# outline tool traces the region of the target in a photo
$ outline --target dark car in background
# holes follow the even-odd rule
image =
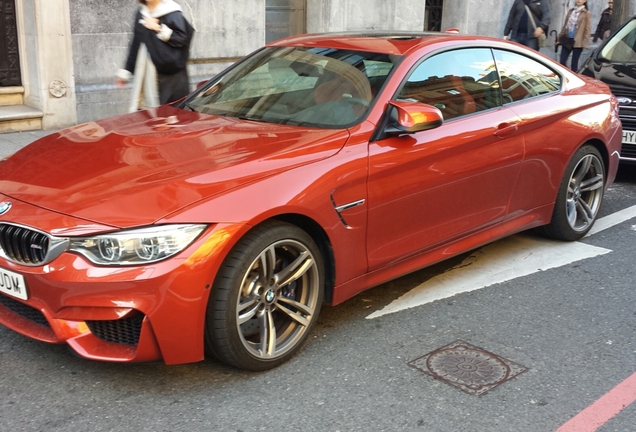
[[[602,43],[591,55],[578,73],[596,78],[608,84],[614,94],[617,98],[619,103],[619,115],[623,128],[623,134],[621,154],[621,162],[636,164],[636,15],[629,20],[617,31]]]

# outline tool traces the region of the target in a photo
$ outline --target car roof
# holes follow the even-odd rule
[[[482,40],[486,42],[492,42],[492,38],[459,34],[455,32],[406,32],[370,31],[366,32],[321,33],[290,36],[267,44],[267,46],[291,46],[320,47],[374,52],[397,55],[403,55],[415,48],[439,42],[450,41],[469,41]]]

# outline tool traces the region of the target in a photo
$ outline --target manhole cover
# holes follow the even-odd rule
[[[409,365],[446,383],[456,387],[472,395],[481,395],[527,370],[524,366],[518,364],[463,341],[455,341],[455,342],[424,355],[408,363]]]

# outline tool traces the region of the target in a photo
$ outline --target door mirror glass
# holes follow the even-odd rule
[[[394,135],[414,133],[431,129],[441,126],[443,122],[443,116],[440,110],[433,106],[416,102],[394,101],[389,102],[391,112],[389,124],[385,132]]]

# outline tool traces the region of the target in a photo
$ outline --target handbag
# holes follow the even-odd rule
[[[573,49],[574,45],[574,39],[565,34],[564,34],[559,37],[558,43],[562,46],[562,47],[567,49],[570,51]]]
[[[538,39],[538,46],[541,47],[545,47],[547,38],[544,31],[537,39]],[[537,29],[537,26],[534,20],[534,16],[532,12],[528,6],[526,5],[525,7],[531,22],[535,30]]]

